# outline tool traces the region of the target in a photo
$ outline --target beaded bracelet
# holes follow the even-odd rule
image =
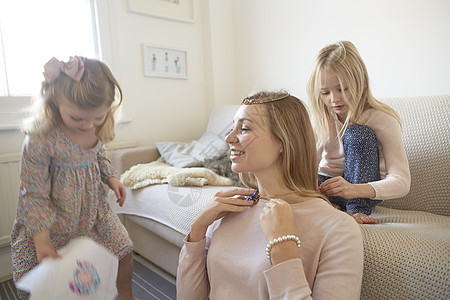
[[[299,237],[298,237],[294,235],[287,235],[277,238],[274,239],[268,243],[267,244],[266,249],[266,253],[267,257],[269,260],[270,264],[272,264],[271,255],[271,250],[273,246],[282,242],[287,241],[294,241],[297,243],[297,247],[300,248],[301,243]]]

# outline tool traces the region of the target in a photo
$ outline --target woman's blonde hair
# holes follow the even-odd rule
[[[330,113],[320,98],[321,80],[324,72],[329,72],[337,77],[343,90],[345,84],[351,96],[351,100],[346,98],[344,93],[344,100],[349,110],[342,129],[339,135],[341,138],[346,128],[351,124],[356,124],[364,111],[370,108],[382,111],[394,117],[400,124],[400,118],[396,111],[387,105],[375,99],[370,90],[368,73],[364,62],[354,44],[348,41],[341,41],[325,47],[319,52],[313,66],[307,85],[307,90],[312,110],[314,123],[317,136],[317,146],[320,147],[329,139],[329,133],[334,121]]]
[[[254,94],[243,100],[252,105],[259,105],[265,108],[267,112],[269,120],[269,126],[274,137],[280,141],[282,146],[282,152],[280,155],[280,161],[284,182],[289,189],[304,197],[309,197],[322,198],[327,201],[326,197],[319,193],[316,189],[318,177],[317,172],[318,167],[317,156],[315,146],[315,136],[313,132],[308,113],[303,103],[297,98],[283,91],[279,92],[271,92],[263,91]],[[242,181],[246,186],[257,189],[257,180],[253,173],[241,173],[240,177]]]
[[[52,130],[62,122],[58,107],[63,98],[82,109],[90,110],[103,106],[109,107],[104,123],[96,129],[96,135],[99,140],[105,143],[110,141],[115,137],[114,126],[115,128],[114,114],[121,104],[123,96],[122,91],[117,81],[108,67],[103,62],[93,59],[83,58],[84,68],[84,72],[82,77],[79,82],[72,79],[62,72],[55,80],[50,83],[43,81],[41,86],[40,97],[36,98],[33,104],[31,117],[25,120],[23,128],[24,134],[33,135],[45,136]]]

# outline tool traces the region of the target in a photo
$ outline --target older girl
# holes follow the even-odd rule
[[[319,53],[314,64],[308,83],[308,92],[312,109],[315,128],[318,137],[319,173],[319,190],[329,198],[329,200],[352,215],[358,223],[377,223],[376,219],[369,216],[377,204],[383,200],[400,197],[408,193],[410,186],[410,176],[409,167],[401,136],[400,120],[398,114],[390,107],[374,98],[370,90],[368,73],[365,65],[355,46],[351,42],[343,41],[325,47]]]

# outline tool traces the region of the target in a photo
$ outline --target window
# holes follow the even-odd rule
[[[53,56],[66,62],[70,56],[77,55],[100,59],[97,30],[97,19],[95,11],[95,0],[10,0],[0,2],[0,97],[9,97],[0,99],[7,100],[11,97],[26,96],[38,94],[43,75],[43,65]],[[5,105],[0,102],[1,107]]]

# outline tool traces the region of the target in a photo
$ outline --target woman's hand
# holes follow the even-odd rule
[[[107,185],[113,190],[117,198],[116,202],[120,205],[118,206],[123,206],[124,203],[126,198],[126,191],[125,187],[121,181],[114,177],[110,177],[107,181]]]
[[[259,219],[260,221],[262,230],[268,242],[272,241],[273,239],[281,237],[285,235],[295,235],[295,230],[294,215],[291,206],[285,201],[281,199],[271,199],[269,203],[267,203],[263,210]],[[285,241],[275,245],[271,248],[270,255],[272,264],[275,265],[287,260],[300,257],[298,251],[297,243],[294,241]]]
[[[39,263],[41,263],[43,259],[47,257],[60,258],[60,256],[52,245],[50,240],[49,231],[44,231],[38,233],[34,235],[33,239],[35,244],[37,258]]]
[[[346,199],[361,198],[375,198],[376,194],[374,188],[369,184],[352,184],[345,180],[342,176],[337,176],[339,177],[334,177],[327,180],[320,185],[319,190],[321,193],[327,196],[338,196],[342,197]]]
[[[271,199],[269,203],[266,204],[260,216],[260,222],[262,230],[268,242],[280,237],[287,235],[296,235],[295,228],[294,218],[291,206],[285,201],[281,199]],[[277,244],[271,248],[271,260],[274,265],[286,260],[299,257],[296,241],[286,241]]]
[[[281,199],[271,199],[269,203],[266,204],[260,216],[260,222],[262,230],[267,240],[270,241],[281,236],[288,235],[295,235],[295,230],[294,219],[292,209],[290,205],[285,201]]]
[[[221,218],[230,212],[241,212],[247,210],[254,202],[245,199],[245,196],[250,196],[254,193],[254,189],[244,189],[239,188],[235,189],[217,192],[214,198],[207,203],[199,213],[195,219],[191,227],[191,231],[189,235],[189,241],[194,242],[202,240],[205,236],[207,228],[216,220]]]

